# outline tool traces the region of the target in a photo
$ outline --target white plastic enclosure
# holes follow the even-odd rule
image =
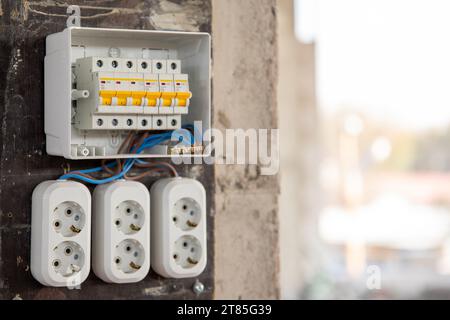
[[[90,271],[91,209],[91,196],[89,190],[81,183],[70,181],[44,181],[35,188],[32,196],[31,261],[31,272],[34,278],[45,286],[62,287],[74,287],[79,285],[87,278]]]
[[[147,275],[150,268],[150,198],[148,190],[142,183],[131,181],[120,180],[109,184],[97,186],[93,195],[93,251],[92,266],[95,274],[104,281],[110,283],[132,283],[140,281]]]
[[[203,185],[196,180],[185,178],[169,178],[156,181],[150,190],[152,218],[151,244],[152,268],[159,274],[167,278],[186,278],[198,276],[205,269],[207,261],[206,222],[206,194]]]
[[[210,128],[210,35],[206,33],[191,32],[176,32],[145,30],[129,30],[72,27],[48,36],[46,42],[45,73],[45,125],[47,153],[64,157],[68,159],[104,159],[127,158],[133,156],[128,154],[117,154],[119,146],[129,131],[172,130],[195,121],[202,121],[202,132]],[[166,148],[154,148],[142,154],[142,158],[163,157],[170,157]],[[156,103],[148,94],[154,89],[143,87],[147,84],[159,83],[161,96]],[[101,86],[105,86],[103,91],[107,96],[109,88],[119,96],[111,99],[104,95],[100,97]],[[186,100],[181,93],[192,92],[192,97]],[[155,108],[149,108],[155,103]]]

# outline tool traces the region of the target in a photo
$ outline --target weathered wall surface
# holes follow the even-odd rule
[[[315,247],[317,243],[317,215],[319,206],[317,177],[318,167],[318,131],[315,84],[315,45],[302,43],[294,35],[294,19],[293,0],[278,0],[279,17],[278,21],[279,61],[278,105],[280,128],[281,174],[280,184],[281,188],[280,203],[280,275],[281,297],[285,299],[300,299],[306,281],[313,273],[316,266],[314,261],[318,255]]]
[[[0,299],[10,299],[16,296],[26,299],[73,299],[77,298],[94,299],[197,298],[211,298],[213,289],[214,246],[210,244],[207,270],[199,278],[205,285],[206,291],[198,297],[191,291],[195,279],[177,280],[164,279],[151,272],[141,283],[126,285],[111,285],[103,283],[91,273],[87,281],[82,284],[82,290],[72,290],[43,287],[32,278],[29,266],[31,195],[35,186],[43,181],[58,178],[69,165],[73,169],[98,165],[94,162],[77,162],[48,156],[45,151],[43,88],[43,64],[45,52],[45,36],[63,30],[66,24],[66,9],[69,4],[77,4],[81,6],[82,26],[139,29],[154,29],[200,31],[211,31],[211,5],[209,0],[176,1],[160,0],[142,0],[50,1],[32,1],[0,0],[0,123],[1,127],[0,144]],[[181,166],[177,168],[182,176],[194,176],[205,184],[208,194],[208,212],[213,213],[214,195],[213,166]],[[208,231],[208,242],[213,243],[213,217],[210,213]],[[157,177],[150,177],[145,183],[149,186]]]
[[[45,35],[63,30],[67,17],[65,11],[69,4],[81,5],[83,26],[198,31],[211,31],[211,8],[213,8],[213,112],[214,126],[218,128],[277,128],[276,101],[277,50],[276,24],[277,16],[275,0],[214,0],[212,6],[209,0],[162,0],[30,1],[0,0],[0,113],[1,117],[0,160],[0,299],[10,299],[17,295],[25,299],[40,298],[119,298],[194,298],[191,288],[194,280],[165,280],[152,273],[140,284],[115,286],[104,284],[92,274],[83,285],[83,290],[50,289],[42,287],[32,279],[29,269],[30,216],[30,199],[33,188],[41,181],[58,177],[64,167],[79,168],[89,166],[94,163],[72,162],[46,155],[43,121],[43,60],[45,52]],[[278,176],[261,176],[259,168],[251,166],[180,166],[181,175],[197,177],[205,184],[208,194],[209,223],[208,240],[208,268],[200,277],[207,290],[197,298],[210,298],[215,287],[215,298],[275,298],[279,296],[278,281],[279,268],[278,229]],[[146,183],[151,184],[157,177],[150,177]]]
[[[277,107],[276,98],[277,70],[277,40],[276,29],[277,13],[275,0],[213,0],[213,47],[214,127],[223,130],[227,128],[277,128]],[[229,166],[217,165],[216,175],[215,260],[215,298],[258,298],[265,299],[278,297],[279,250],[278,245],[278,176],[261,176],[259,168],[255,166]]]

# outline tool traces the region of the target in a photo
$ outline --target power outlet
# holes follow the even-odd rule
[[[169,278],[184,278],[195,277],[202,273],[206,266],[207,260],[206,229],[206,193],[202,184],[195,180],[184,178],[170,178],[157,181],[151,188],[152,222],[151,243],[152,267],[159,275]]]
[[[94,211],[93,226],[93,269],[95,274],[104,281],[110,283],[132,283],[140,281],[147,275],[150,267],[150,198],[148,190],[142,183],[131,181],[120,180],[112,183],[96,187],[93,196]]]
[[[81,183],[70,181],[47,181],[38,185],[35,189],[32,196],[31,263],[31,272],[34,278],[45,286],[62,287],[74,287],[80,285],[87,277],[90,271],[90,235],[91,213],[91,196],[89,190]]]

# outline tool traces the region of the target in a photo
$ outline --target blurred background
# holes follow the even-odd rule
[[[450,89],[450,1],[442,0],[279,0],[278,5],[279,74],[278,103],[281,149],[280,244],[280,295],[286,299],[345,299],[450,298]]]

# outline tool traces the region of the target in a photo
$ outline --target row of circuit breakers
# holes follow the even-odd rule
[[[78,99],[78,110],[76,114],[74,124],[78,129],[93,130],[168,129],[179,129],[181,125],[181,115],[188,114],[190,101],[192,94],[189,89],[188,75],[181,73],[181,60],[126,59],[97,57],[89,57],[76,60],[75,71],[77,90],[73,91],[74,99]],[[150,115],[159,115],[154,118]]]

